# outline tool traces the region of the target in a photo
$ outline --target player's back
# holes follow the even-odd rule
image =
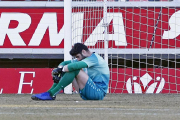
[[[95,53],[92,54],[92,55],[88,57],[83,60],[81,61],[83,61],[88,65],[87,72],[87,73],[89,76],[93,81],[94,82],[100,87],[102,88],[104,92],[106,92],[108,87],[109,81],[109,69],[108,65],[104,59],[102,57]]]

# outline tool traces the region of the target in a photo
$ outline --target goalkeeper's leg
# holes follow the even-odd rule
[[[104,98],[105,94],[93,81],[83,70],[75,70],[77,71],[67,72],[65,73],[62,78],[56,86],[56,87],[48,91],[49,92],[51,96],[57,96],[55,95],[61,91],[65,87],[71,83],[75,83],[76,84],[72,84],[74,85],[76,89],[79,89],[79,92],[82,99],[87,100],[102,100]],[[76,83],[75,81],[73,82],[73,81],[75,77]]]
[[[105,94],[100,87],[101,86],[99,86],[93,82],[93,81],[85,72],[81,70],[77,76],[76,79],[79,89],[79,93],[81,98],[85,100],[102,100],[104,98]],[[97,78],[100,79],[102,78]]]
[[[78,93],[79,93],[79,86],[75,78],[72,83],[73,86]]]
[[[93,81],[83,70],[75,70],[77,71],[67,72],[65,73],[62,78],[59,82],[55,88],[49,91],[48,91],[51,95],[52,96],[57,96],[55,95],[65,87],[71,83],[73,83],[73,84],[77,90],[78,88],[79,90],[79,92],[82,99],[87,100],[102,100],[104,98],[105,94]],[[74,80],[74,79],[75,77],[76,82],[72,80]]]
[[[64,73],[64,74],[59,82],[56,86],[57,87],[53,87],[55,88],[49,90],[48,92],[49,92],[51,96],[56,96],[56,94],[57,94],[68,85],[73,82],[74,78],[78,75],[80,70],[75,70],[77,71],[68,72]]]
[[[65,87],[71,83],[72,83],[73,79],[77,76],[80,70],[75,70],[77,71],[69,72],[64,73],[60,81],[58,82],[60,83],[54,83],[50,90],[49,90],[46,92],[39,94],[33,95],[31,98],[34,100],[55,100],[52,98],[55,98],[56,94],[57,94]]]
[[[64,74],[59,82],[60,83],[55,84],[55,82],[49,91],[41,94],[39,94],[35,97],[38,98],[40,100],[54,100],[53,97],[54,96],[57,94],[68,85],[73,82],[74,78],[76,78],[77,84],[78,85],[77,88],[79,88],[79,92],[81,97],[86,100],[86,99],[91,100],[99,100],[103,99],[104,95],[104,94],[89,77],[83,70],[75,70],[77,71],[68,72],[64,73]]]

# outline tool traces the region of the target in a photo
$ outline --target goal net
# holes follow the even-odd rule
[[[83,43],[89,47],[91,51],[99,53],[108,63],[110,71],[109,93],[180,93],[180,49],[179,51],[180,43],[180,6],[178,6],[180,2],[176,1],[135,1],[131,0],[127,1],[116,1],[108,0],[101,1],[99,0],[95,1],[72,1],[72,17],[71,15],[72,22],[72,44],[79,42]]]

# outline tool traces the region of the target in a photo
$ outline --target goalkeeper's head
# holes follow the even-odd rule
[[[89,50],[87,46],[81,43],[75,43],[73,47],[70,52],[70,55],[76,58],[77,58],[78,62],[79,61],[91,55],[92,54]]]

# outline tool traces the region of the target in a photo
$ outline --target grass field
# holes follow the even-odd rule
[[[108,94],[103,101],[85,101],[80,98],[78,94],[69,95],[65,94],[58,94],[58,95],[55,101],[34,101],[30,99],[31,95],[27,94],[15,95],[17,94],[0,94],[0,120],[180,120],[180,94]]]

